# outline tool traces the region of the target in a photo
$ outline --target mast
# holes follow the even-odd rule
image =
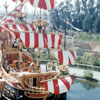
[[[38,32],[41,33],[42,33],[42,27],[45,27],[47,23],[46,21],[42,20],[42,16],[41,12],[42,14],[41,9],[40,7],[40,14],[39,21],[35,21],[33,22],[38,28]],[[37,59],[36,72],[39,72],[40,62],[40,48],[38,48],[37,51]]]
[[[40,62],[40,48],[38,48],[37,51],[37,63],[36,68],[36,72],[39,72]],[[40,19],[39,17],[40,25],[41,29],[42,28],[41,25],[41,20],[42,22],[41,15],[41,7],[40,10]],[[41,30],[40,28],[39,33]]]
[[[21,42],[19,42],[19,65],[18,69],[19,71],[22,61],[23,63],[23,57],[22,59],[23,55],[23,51],[22,50],[23,46]]]
[[[38,48],[37,51],[37,63],[36,68],[36,72],[39,72],[40,62],[40,48]]]

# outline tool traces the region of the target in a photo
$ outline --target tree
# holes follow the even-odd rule
[[[97,0],[96,9],[96,13],[97,17],[100,17],[100,0]]]
[[[87,5],[87,10],[88,12],[87,13],[91,16],[90,20],[91,18],[91,24],[90,22],[91,26],[89,30],[92,32],[94,31],[93,28],[94,28],[94,24],[95,20],[97,17],[96,13],[95,15],[95,9],[96,11],[95,7],[94,3],[95,5],[95,1],[93,0],[89,0],[88,5],[87,3],[88,7]]]
[[[89,0],[81,0],[82,4],[81,9],[83,14],[86,15],[87,13],[87,1]]]
[[[87,32],[89,32],[89,29],[90,31],[92,27],[91,16],[92,15],[88,14],[83,21],[83,30]]]
[[[94,24],[94,32],[99,33],[100,31],[100,18],[97,18]]]
[[[76,0],[76,3],[75,1],[74,6],[71,2],[71,0],[66,0],[66,1],[59,4],[55,9],[51,11],[51,17],[53,25],[55,26],[57,30],[59,30],[63,32],[66,32],[66,29],[71,29],[71,27],[65,23],[67,22],[65,21],[68,21],[74,26],[78,28],[83,30],[84,31],[93,33],[94,32],[100,32],[100,26],[99,28],[100,24],[100,0],[97,0],[97,4],[96,5],[95,0]]]
[[[61,5],[58,5],[58,7],[51,11],[51,16],[53,24],[55,23],[56,27],[57,25],[58,30],[63,31],[64,33],[67,31],[65,30],[69,28],[68,24],[67,26],[66,23],[67,20],[71,21],[72,19],[71,18],[71,14],[73,6],[74,5],[72,5],[70,0],[66,0],[66,1],[64,4],[63,2],[59,4]]]
[[[76,0],[74,9],[75,9],[72,16],[71,15],[72,19],[73,22],[71,23],[76,27],[80,29],[82,29],[82,17],[83,19],[81,12],[81,4],[80,0]]]
[[[59,24],[60,24],[59,20],[61,20],[59,18],[58,11],[59,10],[55,9],[50,12],[51,14],[50,13],[51,19],[52,24],[53,23],[55,31],[58,27],[59,29]]]

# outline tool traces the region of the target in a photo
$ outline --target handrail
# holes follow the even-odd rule
[[[100,70],[100,67],[98,66],[96,66],[84,64],[75,63],[75,64],[77,67],[81,67],[82,69],[82,65],[83,66],[87,68],[85,69],[92,68],[93,71],[93,68],[96,68],[96,72],[97,71],[100,71],[99,68]]]

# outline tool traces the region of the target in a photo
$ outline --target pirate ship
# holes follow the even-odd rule
[[[66,71],[67,68],[65,66],[69,64],[74,64],[75,60],[75,51],[69,50],[72,48],[69,46],[74,45],[68,36],[67,41],[67,47],[65,51],[64,48],[62,44],[64,44],[63,41],[64,40],[66,36],[64,34],[55,32],[45,32],[45,28],[47,24],[47,20],[42,20],[41,13],[41,9],[45,9],[45,10],[54,8],[55,2],[55,0],[18,0],[22,3],[19,5],[3,19],[0,25],[0,30],[5,32],[4,33],[2,32],[0,33],[2,38],[2,42],[0,44],[0,66],[1,76],[3,80],[2,84],[1,85],[2,89],[1,93],[3,97],[16,100],[20,99],[24,97],[35,99],[41,99],[45,100],[50,98],[64,94],[69,91],[71,86],[73,83],[73,77],[72,75],[62,76],[62,72]],[[45,71],[42,71],[40,63],[40,53],[41,49],[43,49],[46,48],[55,53],[55,55],[58,59],[58,61],[62,64],[58,67],[59,71],[53,70],[52,65],[53,64],[49,64],[49,67],[47,66]],[[29,2],[35,7],[39,7],[40,9],[40,15],[39,20],[35,21],[31,23],[24,23],[26,22],[22,19],[27,15],[23,13],[22,12],[21,8],[22,10],[23,4],[24,2]],[[36,48],[37,50],[37,59],[35,62],[31,55],[30,52],[27,52],[26,48]],[[65,97],[64,96],[63,100],[67,98]],[[38,31],[35,31],[37,27]],[[56,100],[58,98],[52,98]],[[13,0],[14,2],[17,0]],[[48,68],[51,67],[51,69]]]

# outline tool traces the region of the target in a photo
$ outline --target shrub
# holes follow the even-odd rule
[[[84,70],[84,78],[88,80],[92,80],[93,78],[93,74],[90,70],[86,70],[85,72]]]

